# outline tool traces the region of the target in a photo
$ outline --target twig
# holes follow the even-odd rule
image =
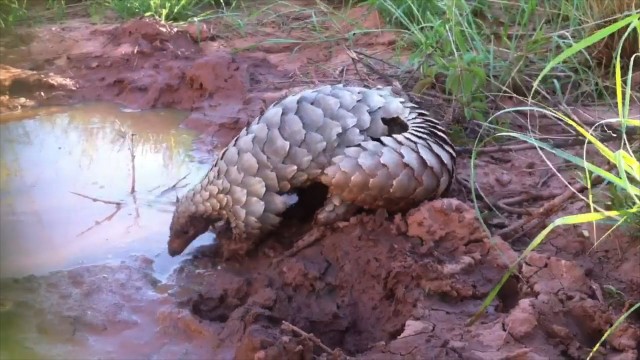
[[[313,343],[321,348],[325,352],[332,355],[336,356],[340,356],[343,358],[349,359],[350,358],[343,354],[341,350],[338,349],[334,350],[331,349],[322,343],[322,341],[312,334],[306,332],[292,324],[286,321],[282,321],[282,329],[294,332],[306,339],[310,340]]]
[[[497,201],[496,205],[502,209],[508,212],[516,214],[525,215],[531,215],[535,210],[526,209],[518,208],[513,207],[513,205],[536,199],[537,200],[542,200],[551,199],[556,197],[562,194],[557,191],[547,191],[543,192],[529,192],[524,194],[509,198],[502,199]]]
[[[372,60],[375,60],[383,63],[391,67],[393,67],[397,69],[400,69],[400,67],[385,60],[378,58],[375,57],[371,55],[369,55],[365,53],[354,49],[353,52],[359,55],[363,56]]]
[[[160,197],[165,195],[166,193],[170,191],[178,188],[178,184],[182,181],[189,175],[190,175],[190,172],[188,172],[188,173],[179,179],[172,185],[163,190],[159,195]]]
[[[115,210],[104,218],[100,220],[95,222],[94,224],[83,231],[77,235],[75,237],[79,237],[105,222],[110,221],[113,219],[118,212],[122,209],[122,205],[120,204],[116,204],[116,206]]]
[[[538,188],[542,188],[545,184],[555,173],[551,171],[547,171],[546,175],[541,179],[540,180],[537,185]]]
[[[469,180],[460,176],[456,176],[455,179],[456,183],[457,183],[462,187],[468,191],[469,195],[473,192],[472,186],[471,184]],[[480,190],[477,184],[477,183],[473,185],[475,189],[475,191],[479,198],[477,199],[486,205],[490,207],[491,207],[491,203],[486,198]],[[467,193],[465,191],[465,197],[467,197]]]
[[[415,67],[402,84],[403,88],[405,86],[422,67],[426,62],[428,59],[427,55],[431,54],[430,53],[430,52],[426,54],[425,55],[422,61]]]
[[[377,69],[367,61],[358,57],[358,55],[352,50],[344,46],[347,53],[352,59],[353,63],[358,62],[362,64],[369,70],[379,76],[383,78],[395,89],[400,91],[402,88],[401,84],[395,79]]]
[[[285,258],[290,257],[296,254],[302,250],[310,246],[325,236],[326,230],[325,226],[320,226],[314,228],[304,235],[300,240],[296,241],[292,248],[288,250],[282,255],[274,260],[274,263],[277,263]]]
[[[130,136],[130,152],[131,162],[132,172],[131,183],[130,194],[134,194],[136,190],[135,189],[136,178],[135,161],[134,140],[134,136],[137,134],[131,133]]]
[[[587,189],[587,185],[582,183],[578,183],[573,185],[551,201],[542,206],[529,217],[524,218],[501,230],[497,231],[495,235],[503,237],[508,234],[519,231],[509,239],[511,240],[520,236],[538,225],[566,203],[575,193],[579,193]],[[591,181],[591,186],[598,185],[604,181],[604,178],[598,177],[594,177]]]
[[[125,204],[122,202],[112,201],[100,199],[92,197],[86,195],[71,191],[70,193],[90,200],[94,202],[100,202],[105,204],[109,204],[119,206],[121,206]]]
[[[351,58],[352,62],[356,73],[363,83],[364,82],[370,82],[372,81],[368,78],[367,78],[361,74],[358,68],[358,63],[356,59],[352,57]]]

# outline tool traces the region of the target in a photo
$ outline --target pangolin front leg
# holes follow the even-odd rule
[[[358,210],[359,206],[343,200],[339,195],[330,195],[327,199],[322,207],[317,211],[314,219],[314,223],[321,226],[331,225],[341,221],[344,221],[348,219]]]

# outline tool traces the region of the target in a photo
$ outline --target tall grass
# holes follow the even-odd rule
[[[640,43],[637,44],[636,54],[631,57],[629,69],[623,82],[623,74],[620,57],[625,39],[635,32],[640,36],[640,15],[634,14],[619,20],[576,43],[551,60],[532,84],[533,91],[537,91],[544,77],[556,66],[568,61],[574,56],[603,41],[609,36],[622,30],[620,41],[615,53],[615,92],[618,115],[617,119],[602,121],[609,123],[617,123],[620,127],[622,134],[617,150],[612,150],[593,136],[591,132],[569,117],[548,107],[538,106],[531,106],[507,109],[495,114],[489,121],[504,113],[523,110],[527,111],[540,112],[550,117],[558,119],[577,131],[585,140],[585,150],[588,143],[596,148],[601,156],[608,162],[610,166],[598,166],[584,154],[582,158],[561,149],[555,148],[538,140],[529,134],[506,132],[499,133],[494,136],[516,138],[536,145],[540,151],[545,151],[569,161],[583,170],[588,192],[587,197],[582,197],[590,207],[588,212],[566,216],[556,219],[537,235],[486,298],[481,308],[472,319],[473,322],[482,314],[495,298],[499,291],[506,281],[517,269],[519,263],[544,241],[548,234],[558,226],[575,224],[590,223],[614,219],[613,228],[594,243],[594,247],[617,227],[626,225],[635,226],[640,216],[640,163],[637,157],[640,144],[631,142],[627,134],[637,134],[640,129],[640,121],[629,117],[632,87],[631,80],[633,64],[640,61]],[[592,176],[600,176],[617,189],[615,193],[626,200],[617,204],[621,207],[608,210],[597,202],[591,182]],[[590,358],[606,338],[618,326],[634,311],[640,307],[640,302],[620,316],[618,320],[604,335],[589,355]],[[477,151],[472,153],[472,182],[475,182],[475,163]],[[487,141],[480,141],[480,136],[476,142],[476,150]],[[532,104],[533,93],[528,99]],[[473,188],[474,200],[476,194]]]
[[[26,4],[27,4],[26,0],[0,0],[0,29],[11,29],[17,21],[23,20],[27,17]]]
[[[184,21],[201,16],[213,7],[226,6],[233,2],[226,0],[106,0],[107,4],[111,7],[123,18],[129,18],[137,16],[154,16],[164,22],[173,21]]]
[[[578,39],[585,37],[604,22],[613,21],[639,9],[636,0],[513,0],[509,1],[487,0],[470,1],[464,0],[365,0],[364,2],[374,6],[393,24],[404,28],[404,42],[415,48],[411,61],[422,65],[423,80],[413,90],[418,93],[443,78],[445,90],[457,98],[463,107],[467,118],[484,121],[488,115],[487,100],[491,97],[505,92],[527,97],[535,78],[555,56],[574,45]],[[551,96],[563,98],[563,101],[580,101],[606,98],[610,86],[605,75],[608,69],[597,69],[594,58],[586,52],[580,52],[553,69],[554,77],[544,79],[545,93],[538,93],[548,100]]]

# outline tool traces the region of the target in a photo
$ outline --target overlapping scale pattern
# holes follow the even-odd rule
[[[359,207],[374,209],[383,208],[393,211],[405,210],[425,200],[438,197],[446,190],[453,179],[455,167],[455,151],[440,123],[429,117],[429,113],[393,93],[390,88],[368,88],[331,85],[304,91],[278,101],[240,132],[222,152],[207,175],[179,201],[174,219],[196,217],[213,220],[229,220],[235,239],[255,239],[278,225],[281,215],[290,204],[284,195],[306,186],[313,182],[322,182],[329,187],[329,196],[324,207],[318,211],[316,221],[327,223],[343,218]]]

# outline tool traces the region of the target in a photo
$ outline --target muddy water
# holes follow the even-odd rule
[[[177,262],[166,254],[167,233],[176,194],[180,194],[206,172],[208,159],[198,158],[191,150],[195,134],[178,126],[188,114],[179,111],[157,110],[139,112],[126,110],[111,104],[98,103],[71,107],[46,108],[27,114],[27,118],[2,116],[0,126],[0,216],[0,277],[11,277],[46,273],[53,270],[66,269],[80,265],[122,260],[133,253],[153,258],[156,275],[166,275]],[[211,241],[210,237],[203,236],[199,242]],[[184,177],[177,187],[171,187]]]
[[[110,104],[99,103],[63,108],[44,108],[18,117],[3,115],[0,119],[0,220],[0,359],[81,359],[168,358],[201,359],[209,354],[214,332],[199,323],[188,310],[178,308],[172,294],[174,285],[162,281],[186,256],[171,259],[166,252],[167,233],[176,194],[180,195],[206,172],[211,160],[192,151],[195,134],[178,126],[187,114],[181,112],[157,110],[141,112],[129,111]],[[198,243],[211,242],[211,236],[202,236]]]

